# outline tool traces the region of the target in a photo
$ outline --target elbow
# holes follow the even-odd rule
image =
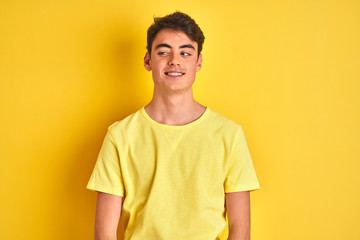
[[[228,240],[250,240],[250,225],[245,225],[247,224],[240,226],[229,226],[229,235]]]
[[[117,235],[116,231],[109,232],[103,231],[102,231],[99,229],[95,229],[95,235],[94,239],[97,240],[117,240]]]

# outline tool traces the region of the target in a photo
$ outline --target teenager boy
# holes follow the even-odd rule
[[[259,185],[243,132],[241,126],[194,100],[192,89],[196,74],[201,69],[202,61],[201,51],[204,38],[202,31],[191,17],[179,11],[161,18],[155,18],[152,26],[148,29],[147,42],[147,51],[143,61],[146,70],[151,71],[154,84],[153,98],[148,104],[124,119],[113,124],[109,127],[87,188],[98,192],[95,226],[95,240],[117,239],[117,228],[119,224],[124,240],[218,240],[226,225],[226,213],[229,221],[229,240],[250,240],[250,206],[249,191],[258,189]]]

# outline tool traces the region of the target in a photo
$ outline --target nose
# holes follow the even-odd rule
[[[172,53],[169,59],[169,65],[180,65],[180,60],[178,55],[173,53],[173,55]]]

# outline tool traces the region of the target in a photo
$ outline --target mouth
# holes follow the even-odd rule
[[[179,77],[184,75],[186,73],[181,72],[171,71],[167,72],[165,72],[165,75],[172,77]]]

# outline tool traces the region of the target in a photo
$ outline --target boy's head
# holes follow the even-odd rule
[[[171,29],[176,31],[180,31],[184,32],[187,36],[198,44],[198,55],[200,55],[202,48],[203,43],[205,38],[202,31],[193,19],[188,15],[178,11],[177,11],[169,15],[159,18],[154,18],[154,22],[149,28],[147,34],[147,51],[151,57],[152,44],[158,32],[163,29]]]

